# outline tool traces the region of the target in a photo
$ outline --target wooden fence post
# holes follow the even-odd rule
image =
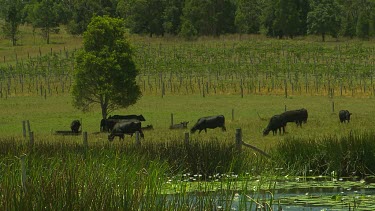
[[[242,149],[242,130],[241,128],[237,128],[236,131],[235,136],[236,148],[240,153]]]
[[[163,81],[162,83],[162,99],[164,97],[165,93],[165,85]]]
[[[136,133],[136,138],[135,136],[136,140],[136,145],[139,146],[141,145],[140,139],[140,135],[139,131],[136,131],[135,135]]]
[[[29,120],[26,120],[27,132],[29,132],[30,134],[31,129],[30,128],[30,124]]]
[[[205,90],[203,82],[202,84],[202,94],[204,98],[205,96]]]
[[[232,109],[232,121],[234,121],[234,109]]]
[[[189,145],[189,132],[185,132],[184,141],[185,145]]]
[[[206,93],[209,94],[209,82],[206,82]]]
[[[88,147],[88,135],[86,131],[84,132],[83,133],[83,145],[86,150]]]
[[[23,137],[26,138],[26,122],[24,119],[22,122],[22,125]]]
[[[288,106],[284,105],[284,111],[287,111],[287,107]]]
[[[29,133],[29,146],[32,147],[33,147],[34,143],[34,133],[35,132],[31,131]]]
[[[288,80],[284,79],[284,83],[285,93],[285,98],[289,97],[288,96],[287,89],[287,81]]]
[[[332,113],[334,113],[334,101],[332,101]]]

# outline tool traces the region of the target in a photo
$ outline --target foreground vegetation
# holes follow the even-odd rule
[[[2,138],[0,152],[1,175],[0,180],[0,208],[5,209],[29,209],[33,210],[48,209],[117,209],[136,210],[140,209],[153,210],[229,209],[246,210],[260,208],[272,210],[273,206],[281,207],[302,200],[305,204],[316,203],[316,197],[290,199],[286,197],[275,196],[278,191],[286,191],[291,188],[309,188],[312,184],[316,188],[344,188],[349,195],[350,189],[361,188],[362,192],[366,189],[374,188],[370,183],[373,178],[366,176],[374,171],[374,133],[351,134],[339,139],[333,137],[317,141],[311,141],[300,138],[288,138],[273,148],[270,159],[245,151],[239,153],[232,144],[217,139],[211,140],[193,140],[190,145],[185,145],[183,140],[178,139],[159,141],[144,141],[140,147],[132,143],[116,143],[103,142],[91,143],[88,148],[82,146],[81,141],[73,138],[64,138],[63,142],[40,137],[31,147],[26,140],[15,138]],[[325,207],[338,206],[342,208],[354,207],[359,210],[374,206],[373,199],[356,192],[350,197],[333,192],[330,200],[319,195],[320,203]],[[356,182],[337,184],[344,177]],[[316,181],[308,182],[318,176],[322,178]],[[319,194],[309,189],[312,195]],[[293,174],[300,175],[295,178]]]

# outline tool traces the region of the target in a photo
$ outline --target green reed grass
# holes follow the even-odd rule
[[[374,132],[364,131],[366,132],[351,132],[344,136],[337,136],[333,135],[320,138],[306,138],[290,137],[281,142],[272,150],[276,160],[280,160],[283,167],[287,168],[290,172],[294,172],[299,175],[304,175],[308,174],[315,175],[329,175],[342,177],[343,176],[360,176],[373,175],[375,171],[375,137]]]
[[[240,188],[236,183],[238,177],[234,171],[245,171],[244,164],[253,165],[251,158],[239,156],[228,146],[215,144],[217,140],[201,143],[193,141],[191,145],[187,146],[182,142],[171,140],[171,144],[150,143],[137,148],[128,144],[118,145],[98,143],[91,146],[87,149],[75,142],[58,143],[47,140],[41,140],[31,147],[24,140],[11,138],[1,139],[0,158],[0,208],[6,210],[23,210],[90,209],[94,210],[103,209],[140,210],[167,210],[214,209],[219,203],[229,207],[234,199],[232,190]],[[178,195],[165,194],[165,186],[171,177],[183,174],[179,172],[192,172],[187,174],[193,178],[187,183],[180,183],[180,191]],[[212,174],[220,175],[221,191],[216,193],[210,193],[216,190],[211,184],[203,181],[210,179],[206,174]],[[21,154],[26,156],[25,162],[27,179],[24,188],[21,182]],[[185,187],[195,180],[197,193]],[[195,170],[203,173],[198,175],[193,176]],[[233,172],[226,176],[221,172]]]

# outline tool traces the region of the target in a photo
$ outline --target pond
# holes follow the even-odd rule
[[[284,179],[262,181],[258,179],[217,182],[185,182],[186,188],[184,192],[188,195],[182,198],[189,198],[189,203],[194,204],[198,204],[202,202],[209,203],[218,210],[279,210],[296,211],[307,210],[311,211],[346,210],[375,210],[375,183],[369,179],[370,183],[364,180],[348,179],[331,179],[323,177],[317,177],[305,178],[302,180],[298,177]],[[176,201],[176,197],[181,198],[177,193],[169,195],[168,199]]]

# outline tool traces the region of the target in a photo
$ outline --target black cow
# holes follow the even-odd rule
[[[81,126],[81,124],[79,120],[73,120],[71,123],[70,127],[73,134],[74,133],[79,133],[79,130]]]
[[[191,128],[191,133],[193,133],[197,130],[199,130],[199,134],[202,130],[206,130],[204,131],[207,132],[207,128],[213,129],[217,127],[221,127],[222,129],[222,131],[226,131],[225,122],[225,117],[222,115],[217,115],[219,116],[215,116],[203,117],[199,119],[198,120],[196,124]]]
[[[100,123],[100,131],[103,132],[111,132],[115,125],[117,123],[121,121],[121,119],[102,119]]]
[[[109,116],[108,119],[117,119],[128,120],[135,119],[139,121],[146,121],[144,117],[142,116],[144,115],[112,115],[114,116]]]
[[[130,121],[134,120],[141,121],[145,121],[145,117],[144,119],[143,115],[112,115],[114,116],[109,116],[108,119],[102,119],[100,123],[100,131],[103,132],[111,132],[115,124],[121,121]]]
[[[283,119],[282,115],[276,115],[272,116],[267,127],[263,130],[263,136],[264,136],[268,135],[271,130],[273,133],[273,135],[277,134],[277,130],[279,130],[280,135],[281,133],[281,128],[283,131],[283,133],[285,133],[285,129],[286,125],[287,122]]]
[[[117,136],[119,137],[119,140],[124,140],[124,134],[131,135],[131,136],[137,131],[139,132],[142,138],[144,138],[144,135],[141,128],[141,122],[139,121],[123,121],[116,123],[116,124],[111,132],[108,136],[108,140],[111,141],[113,141],[114,137]]]
[[[308,114],[307,110],[303,108],[302,109],[294,110],[287,111],[281,114],[280,114],[282,119],[283,117],[284,122],[295,122],[297,125],[298,126],[302,127],[302,123],[306,123],[307,122]]]
[[[178,123],[180,124],[175,124],[170,126],[169,129],[186,129],[189,122],[190,121],[185,121],[183,122]]]
[[[340,110],[339,113],[339,118],[341,123],[342,123],[347,121],[349,124],[350,120],[350,116],[353,114],[351,113],[347,110]]]

